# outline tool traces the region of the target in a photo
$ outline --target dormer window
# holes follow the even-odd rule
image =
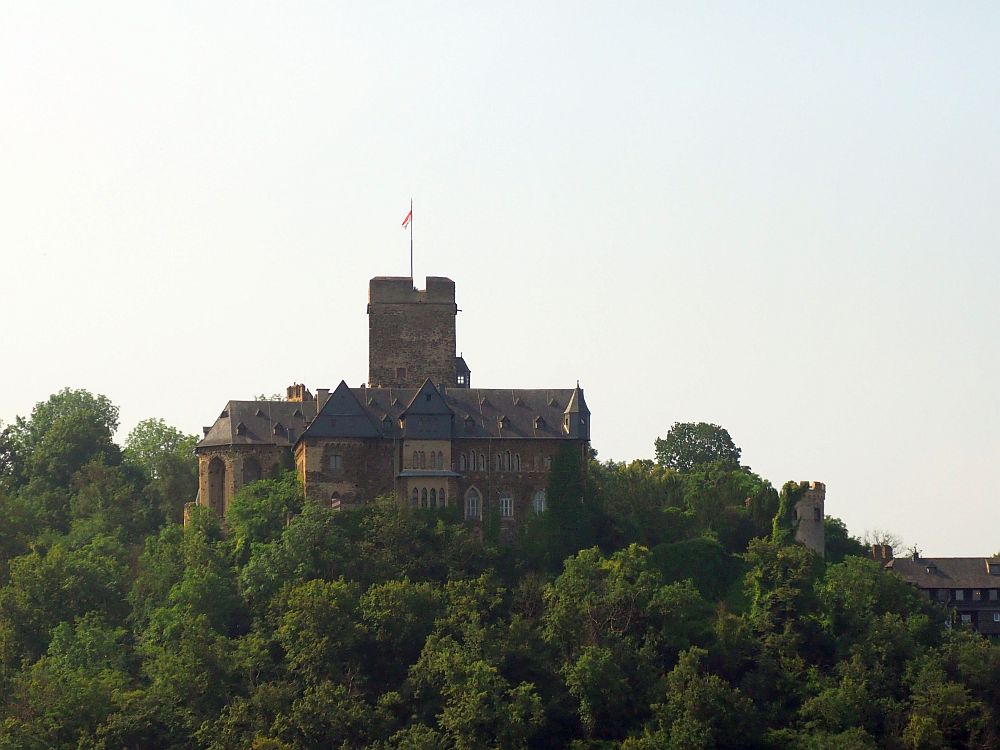
[[[259,418],[264,417],[266,416],[264,411],[262,409],[258,408],[255,413],[255,416]]]
[[[301,410],[297,408],[293,412],[292,416],[298,418],[303,418],[303,414]]]
[[[541,430],[545,428],[545,420],[541,416],[537,416],[534,421],[534,429]]]
[[[223,410],[220,415],[220,418],[227,418],[230,416],[228,410]]]
[[[501,429],[507,429],[510,425],[510,419],[505,415],[500,417],[499,424]]]
[[[240,422],[236,427],[236,431],[238,435],[246,435],[247,429],[244,423]]]
[[[466,385],[466,376],[463,374],[458,374],[457,377],[457,385],[462,386]]]
[[[278,422],[274,424],[273,431],[274,435],[284,435],[285,429],[281,423]]]

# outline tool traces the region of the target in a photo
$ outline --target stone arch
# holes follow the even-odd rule
[[[221,516],[225,509],[225,495],[226,467],[225,463],[220,457],[216,456],[209,461],[207,475],[208,473],[207,491],[208,489],[207,505],[210,510]]]
[[[261,479],[263,475],[260,463],[254,457],[246,457],[243,462],[242,473],[242,486],[252,483]]]

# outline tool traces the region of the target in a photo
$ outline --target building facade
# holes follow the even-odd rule
[[[889,571],[920,590],[924,595],[952,610],[955,623],[968,626],[985,635],[993,637],[1000,636],[1000,558],[926,558],[915,552],[905,557],[894,558],[892,547],[887,545],[876,545],[872,551],[872,557]]]
[[[456,354],[455,282],[443,277],[427,277],[425,290],[415,289],[409,277],[375,277],[369,284],[369,383],[354,389],[342,381],[335,389],[312,392],[299,383],[288,387],[286,401],[230,401],[196,448],[199,461],[199,503],[223,515],[239,488],[286,465],[295,465],[307,497],[339,508],[358,507],[387,494],[420,508],[459,507],[465,518],[475,522],[494,512],[507,525],[527,513],[545,510],[548,474],[558,454],[567,450],[585,466],[589,454],[590,414],[581,387],[557,389],[472,389],[470,371],[462,356]]]

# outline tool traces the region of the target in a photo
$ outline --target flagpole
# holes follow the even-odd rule
[[[412,231],[413,221],[412,213],[413,209],[413,202],[411,197],[410,214],[410,220],[409,224],[410,234],[410,273],[411,283],[413,280],[413,235]]]

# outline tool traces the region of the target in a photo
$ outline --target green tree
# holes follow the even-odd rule
[[[677,422],[669,430],[666,438],[656,438],[655,443],[656,459],[658,464],[681,471],[688,471],[700,464],[720,461],[733,467],[739,466],[741,451],[734,443],[727,430],[717,425],[703,422],[693,423],[683,423]]]

